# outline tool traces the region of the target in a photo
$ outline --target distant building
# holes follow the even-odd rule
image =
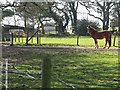
[[[8,33],[18,31],[23,31],[24,33],[24,27],[12,25],[6,25],[2,26],[3,28],[3,33]]]
[[[7,40],[5,41],[10,41],[10,33],[13,32],[17,31],[18,33],[20,31],[21,33],[21,29],[23,33],[24,31],[24,27],[12,25],[3,25],[2,28],[3,28],[2,33],[2,39],[3,41]]]
[[[10,33],[14,33],[20,35],[24,34],[25,33],[28,31],[29,33],[29,35],[33,33],[35,29],[34,28],[29,26],[29,27],[26,28],[26,32],[25,29],[25,27],[13,25],[3,25],[2,28],[3,28],[2,33],[2,39],[3,41],[7,40],[5,41],[10,41]]]
[[[51,24],[45,24],[44,27],[44,31],[47,32],[56,31],[56,26]]]
[[[24,34],[24,30],[22,29],[11,29],[10,28],[9,33],[21,34]]]

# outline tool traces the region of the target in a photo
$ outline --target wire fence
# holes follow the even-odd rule
[[[94,42],[90,42],[93,40],[89,37],[89,38],[86,36],[82,37],[84,36],[73,36],[75,35],[65,36],[67,37],[66,39],[64,35],[61,39],[60,36],[58,39],[58,36],[54,36],[53,34],[47,36],[47,34],[43,35],[41,33],[37,33],[37,30],[35,33],[28,35],[28,36],[27,38],[27,34],[23,34],[19,35],[15,34],[11,34],[11,46],[15,44],[17,44],[21,45],[19,44],[26,45],[24,44],[29,45],[27,44],[36,45],[50,45],[48,46],[52,45],[55,46],[55,45],[59,46],[57,45],[68,46],[80,46],[78,45],[82,46],[87,47],[85,46],[89,47],[93,47],[94,46]],[[118,43],[119,43],[118,40],[118,35],[117,33],[113,35],[112,40],[112,44],[114,45],[111,45],[115,47],[118,46],[119,48]],[[103,47],[104,45],[104,40],[99,40],[100,46]],[[87,44],[85,43],[83,42],[87,42]],[[52,37],[50,36],[53,35]]]
[[[47,60],[43,59],[42,68],[42,72],[40,69],[40,72],[36,72],[22,71],[21,70],[17,68],[17,66],[10,64],[8,59],[4,59],[0,61],[2,62],[1,65],[1,69],[0,67],[2,79],[0,82],[0,85],[1,83],[3,89],[10,90],[12,89],[10,88],[26,88],[25,83],[26,82],[28,82],[30,85],[30,83],[32,84],[32,88],[48,88],[52,87],[50,83],[53,81],[49,79],[52,79],[49,77],[55,78],[53,79],[60,83],[64,84],[66,86],[71,88],[75,88],[75,87],[69,84],[58,77],[57,76],[54,72],[50,72],[52,71],[47,69],[49,68],[50,70],[49,63],[50,65],[50,61],[48,62],[47,63],[48,59]],[[21,80],[20,82],[20,79],[22,79],[22,77],[25,77],[23,81]],[[39,86],[41,87],[36,87],[37,85],[35,84],[40,84]],[[33,80],[31,81],[35,83],[34,84],[28,81]],[[48,83],[51,86],[47,87]],[[41,82],[41,84],[39,83],[37,82]],[[40,78],[41,76],[42,78],[42,79]],[[46,75],[47,73],[47,77]],[[28,86],[27,88],[29,88]],[[26,78],[28,79],[25,79]]]
[[[42,34],[36,31],[36,32],[30,35],[29,34],[27,38],[27,34],[20,35],[14,34],[12,32],[10,42],[11,44],[9,45],[13,46],[14,44],[17,45],[15,44],[22,45],[37,45],[44,46],[42,45],[56,46],[60,45],[65,46],[78,46],[80,41],[78,40],[80,39],[78,35],[76,39],[76,36],[75,35],[65,36],[61,36],[53,34]],[[68,42],[65,42],[66,41]]]

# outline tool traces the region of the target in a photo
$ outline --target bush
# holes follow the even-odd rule
[[[78,35],[84,36],[88,36],[89,34],[87,32],[87,27],[86,29],[87,25],[91,25],[93,27],[98,30],[99,29],[98,26],[99,28],[99,23],[91,21],[85,20],[87,19],[81,19],[83,20],[78,20],[77,23],[77,29],[75,33]]]

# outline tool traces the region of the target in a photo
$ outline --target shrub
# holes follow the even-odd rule
[[[98,30],[99,29],[98,26],[99,28],[99,23],[91,21],[84,19],[80,20],[78,20],[77,23],[77,29],[75,33],[78,35],[85,36],[89,35],[87,32],[87,28],[86,30],[87,25],[91,25],[93,27]]]

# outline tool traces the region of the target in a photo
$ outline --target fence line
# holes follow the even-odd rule
[[[5,67],[6,71],[5,70],[6,73],[6,79],[5,83],[6,87],[6,90],[8,89],[8,59],[5,59],[6,65],[6,69]]]
[[[58,79],[56,80],[64,84],[69,87],[74,88],[75,88],[75,87],[67,83],[59,78],[54,74],[51,75],[56,79]]]
[[[5,59],[5,65],[6,65],[5,69],[2,70],[5,71],[6,76],[6,80],[4,86],[5,84],[6,90],[9,88],[8,85],[8,73],[20,74],[25,75],[36,80],[40,80],[38,79],[37,79],[34,77],[32,75],[42,75],[42,72],[38,73],[24,72],[20,72],[19,68],[18,70],[15,66],[13,66],[15,70],[16,69],[18,72],[13,71],[8,69],[8,59]],[[51,73],[51,74],[57,81],[62,83],[67,86],[72,88],[76,88],[75,87],[67,83],[56,76],[55,74]],[[9,65],[10,65],[10,64],[9,63]],[[30,75],[30,74],[31,74],[31,75]]]
[[[2,70],[3,64],[1,60],[0,61],[0,83],[1,87],[0,85],[0,90],[2,89],[2,85],[4,85],[2,82]],[[0,57],[0,59],[1,59],[1,58]]]
[[[0,69],[1,69],[1,74],[3,70],[2,66],[3,68],[3,65],[5,65],[5,70],[4,68],[5,74],[5,84],[1,82],[3,81],[0,82],[0,83],[5,86],[5,89],[8,90],[9,86],[8,88],[8,59],[6,59],[2,60],[4,59],[0,60],[2,62],[2,65]],[[4,61],[6,63],[4,64],[3,63]],[[2,74],[1,77],[2,79]]]

